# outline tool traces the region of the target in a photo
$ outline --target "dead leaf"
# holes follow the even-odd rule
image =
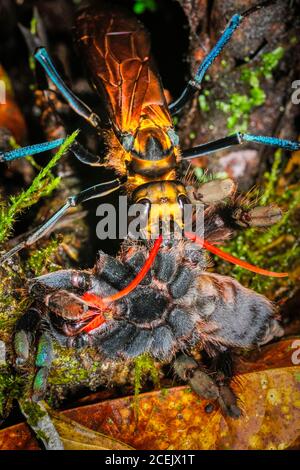
[[[116,439],[107,436],[103,433],[94,431],[74,421],[61,413],[55,413],[51,410],[50,414],[53,423],[63,443],[65,450],[134,450],[133,448]]]
[[[239,397],[244,416],[237,420],[226,417],[215,407],[210,414],[206,411],[209,401],[201,399],[186,387],[176,387],[156,392],[141,394],[138,399],[138,416],[135,412],[135,398],[131,396],[107,401],[63,411],[59,415],[73,420],[95,432],[100,432],[126,443],[136,449],[166,450],[179,449],[185,450],[224,449],[285,449],[298,447],[300,437],[300,366],[292,364],[292,354],[295,353],[295,338],[264,347],[259,353],[255,353],[238,361],[239,374],[235,380],[234,387]],[[0,449],[39,448],[37,443],[31,435],[26,424],[20,424],[0,431]],[[91,431],[80,429],[74,438],[67,425],[55,422],[57,429],[61,426],[66,430],[66,447],[74,449],[80,447]],[[92,446],[93,440],[87,439]],[[104,448],[106,441],[101,441]]]

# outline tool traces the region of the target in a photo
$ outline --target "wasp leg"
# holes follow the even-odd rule
[[[44,47],[39,47],[34,54],[35,59],[39,62],[45,71],[47,75],[55,85],[64,97],[72,109],[90,123],[94,127],[99,130],[101,129],[100,120],[99,116],[94,112],[81,100],[80,100],[66,84],[58,73],[54,65],[50,56],[47,51]]]
[[[15,149],[5,152],[0,152],[0,162],[7,162],[15,160],[30,155],[34,155],[48,151],[60,146],[64,143],[64,138],[54,140]],[[104,164],[101,164],[101,157],[90,152],[85,148],[78,142],[74,141],[70,146],[68,150],[71,151],[76,158],[83,163],[90,165],[104,166]]]
[[[57,71],[55,65],[54,65],[50,56],[47,51],[42,45],[40,39],[36,36],[32,35],[28,29],[21,25],[19,25],[21,31],[25,39],[30,52],[40,64],[43,68],[47,75],[63,96],[74,111],[85,119],[94,127],[99,130],[101,129],[99,116],[94,112],[81,100],[73,92],[66,84]]]
[[[124,184],[124,178],[116,178],[116,179],[93,186],[73,196],[69,197],[64,205],[50,218],[43,224],[32,234],[10,250],[0,258],[0,265],[22,249],[30,246],[51,231],[57,222],[63,217],[70,207],[74,207],[85,201],[95,198],[105,196],[119,189]]]
[[[0,152],[0,162],[10,161],[30,155],[38,154],[58,147],[64,143],[64,139],[55,139],[57,140],[49,141],[45,142],[15,149],[7,152]]]
[[[93,165],[98,166],[105,166],[105,164],[101,162],[101,157],[92,153],[89,151],[78,142],[76,140],[70,145],[69,149],[78,160],[83,163],[86,164],[93,166]]]
[[[201,88],[201,84],[207,71],[217,58],[231,39],[235,31],[240,25],[244,19],[244,18],[262,8],[275,3],[274,0],[267,0],[241,14],[237,14],[233,15],[219,40],[208,55],[204,59],[200,65],[193,79],[189,81],[181,96],[175,101],[169,105],[169,109],[172,115],[174,115],[181,111],[184,106]]]
[[[196,158],[215,152],[219,150],[223,150],[229,147],[236,145],[240,145],[247,142],[250,142],[263,145],[266,145],[291,151],[295,151],[300,149],[300,142],[296,142],[292,141],[269,136],[263,136],[248,134],[244,134],[238,132],[238,133],[201,145],[182,151],[182,158],[189,160]]]

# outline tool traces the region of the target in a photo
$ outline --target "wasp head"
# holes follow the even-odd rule
[[[150,238],[156,238],[159,234],[163,232],[164,238],[171,234],[177,234],[181,237],[184,224],[184,205],[190,203],[184,185],[176,181],[154,181],[156,182],[147,183],[140,186],[133,192],[133,203],[143,205],[144,222],[142,231]]]

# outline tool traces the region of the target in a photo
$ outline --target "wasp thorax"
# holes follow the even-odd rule
[[[173,149],[173,145],[169,136],[162,128],[153,126],[149,127],[148,126],[138,130],[135,137],[132,151],[134,155],[142,159],[153,161],[157,161],[162,159],[169,155]]]
[[[139,129],[136,134],[134,140],[131,150],[131,157],[132,159],[130,167],[131,171],[138,174],[154,178],[155,177],[160,177],[176,167],[176,158],[174,145],[167,131],[162,128],[153,126],[146,126]]]

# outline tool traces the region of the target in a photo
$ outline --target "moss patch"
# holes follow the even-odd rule
[[[228,98],[228,101],[224,101],[216,100],[216,108],[228,115],[227,120],[227,128],[231,131],[247,132],[251,113],[254,108],[261,106],[266,102],[266,95],[261,83],[262,80],[268,80],[272,78],[272,74],[278,65],[284,54],[284,50],[281,46],[272,51],[261,55],[261,60],[259,66],[252,68],[247,65],[243,66],[240,75],[239,80],[246,85],[249,91],[247,95],[236,93],[231,94]],[[201,109],[206,106],[204,101]]]

